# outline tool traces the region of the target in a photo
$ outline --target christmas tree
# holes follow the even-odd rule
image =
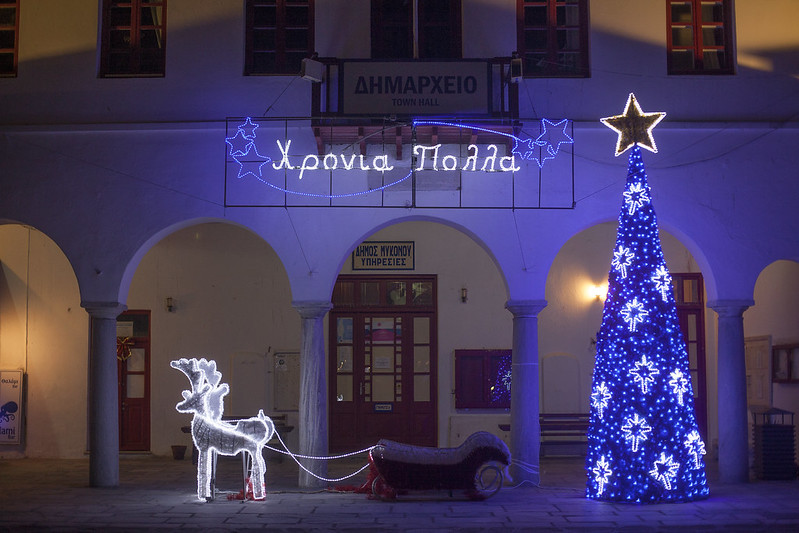
[[[696,423],[687,351],[678,321],[670,276],[663,256],[656,219],[640,147],[657,152],[651,131],[666,113],[644,113],[631,93],[623,115],[602,119],[603,123],[618,133],[617,156],[632,146],[618,229],[608,281],[608,292],[598,339],[590,402],[591,406],[586,464],[587,478],[587,497],[599,500],[644,503],[690,501],[709,495],[703,458],[705,448]]]

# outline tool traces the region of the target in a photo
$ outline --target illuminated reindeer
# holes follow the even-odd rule
[[[176,405],[177,411],[183,413],[194,413],[191,428],[192,439],[199,452],[198,467],[198,496],[200,500],[211,499],[212,450],[221,455],[235,455],[243,451],[250,454],[252,466],[251,479],[254,499],[264,499],[264,478],[266,467],[262,454],[262,450],[267,441],[271,439],[275,431],[274,422],[259,409],[258,416],[238,421],[235,425],[222,420],[223,406],[223,398],[230,391],[227,384],[220,384],[222,375],[217,370],[215,361],[182,358],[171,362],[172,367],[187,375],[193,390],[181,392],[184,400]]]

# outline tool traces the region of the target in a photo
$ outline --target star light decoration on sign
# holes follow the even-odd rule
[[[229,153],[232,158],[239,164],[239,169],[237,178],[241,179],[249,174],[256,178],[260,179],[262,175],[262,167],[271,161],[270,157],[262,155],[258,152],[255,142],[256,136],[255,130],[259,128],[259,125],[252,122],[251,118],[247,117],[245,122],[237,127],[237,133],[232,137],[224,139],[230,148]]]
[[[634,94],[630,92],[623,114],[600,119],[602,123],[618,133],[615,155],[618,156],[631,147],[636,145],[656,153],[657,149],[652,133],[655,126],[665,117],[666,113],[662,112],[655,112],[647,113],[643,112]]]

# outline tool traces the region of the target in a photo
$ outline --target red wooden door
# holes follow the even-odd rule
[[[330,447],[334,450],[348,450],[371,445],[384,438],[412,444],[431,446],[437,445],[436,354],[435,277],[409,277],[341,276],[337,284],[330,326]]]
[[[117,343],[119,411],[119,446],[121,451],[150,451],[150,310],[141,311],[128,311],[120,315],[117,320]]]

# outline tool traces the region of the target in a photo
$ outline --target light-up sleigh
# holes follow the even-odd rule
[[[383,439],[370,451],[371,487],[374,496],[383,499],[393,499],[410,491],[434,490],[463,491],[470,500],[483,500],[492,496],[500,490],[511,459],[509,450],[502,440],[489,432],[477,432],[468,437],[461,446],[454,448],[434,448],[409,445]]]

